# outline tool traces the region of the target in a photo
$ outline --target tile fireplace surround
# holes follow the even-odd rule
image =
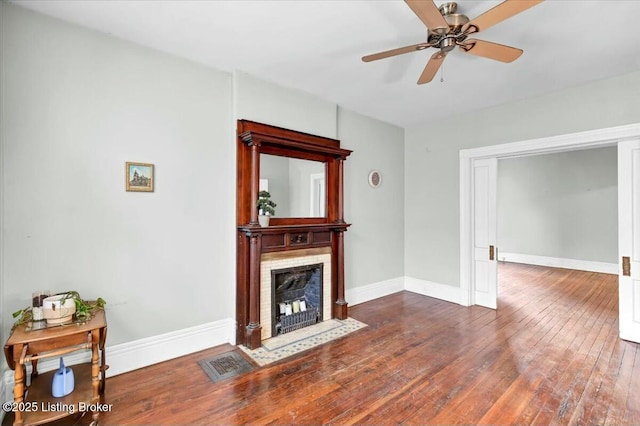
[[[265,340],[272,337],[272,294],[271,271],[273,270],[317,264],[323,264],[323,277],[322,288],[323,310],[322,315],[323,319],[327,319],[331,318],[331,255],[329,246],[324,248],[268,253],[261,255],[260,278],[260,323],[262,327],[261,339]]]

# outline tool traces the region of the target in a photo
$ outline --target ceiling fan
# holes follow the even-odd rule
[[[432,0],[404,0],[411,9],[426,26],[428,30],[428,37],[426,42],[394,49],[373,54],[362,57],[363,62],[369,62],[432,47],[438,49],[431,57],[416,84],[424,84],[431,81],[442,64],[447,54],[457,46],[464,52],[507,63],[515,60],[523,53],[521,49],[476,39],[468,38],[470,35],[486,29],[542,2],[544,0],[506,0],[472,20],[462,14],[457,13],[457,3],[453,2],[444,3],[438,8]]]

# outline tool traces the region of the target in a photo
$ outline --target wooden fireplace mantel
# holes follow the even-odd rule
[[[253,349],[261,346],[260,301],[260,261],[263,253],[323,247],[331,247],[332,318],[346,319],[348,315],[347,306],[344,296],[344,233],[350,225],[343,219],[343,163],[352,151],[340,148],[341,141],[245,120],[238,120],[237,135],[237,272],[236,317],[237,321],[236,342]],[[258,224],[256,203],[258,198],[260,173],[260,153],[324,162],[325,166],[326,192],[326,216],[319,218],[285,218],[273,217],[270,222],[274,226],[262,227]]]

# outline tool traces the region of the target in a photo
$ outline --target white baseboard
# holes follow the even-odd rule
[[[235,344],[235,319],[226,319],[159,335],[106,347],[106,361],[109,366],[106,377],[110,377],[120,374],[227,343]],[[13,400],[14,372],[7,368],[0,378],[0,395],[4,402]],[[82,351],[64,357],[65,364],[71,366],[76,364],[90,361],[90,351]],[[59,367],[59,358],[44,359],[37,364],[39,372],[51,371]]]
[[[394,293],[402,291],[405,289],[403,276],[368,285],[345,290],[345,298],[349,305],[352,306],[372,300]]]
[[[346,291],[345,297],[350,306],[352,306],[382,297],[391,294],[405,290],[431,297],[459,304],[461,303],[460,288],[410,277],[400,277],[396,278],[352,289]]]
[[[500,252],[498,255],[498,260],[508,262],[528,264],[578,270],[593,272],[612,274],[618,275],[618,264],[593,261],[589,261],[542,256],[511,253]]]
[[[222,320],[152,337],[113,346],[107,348],[107,363],[110,367],[108,371],[108,376],[113,376],[192,353],[227,343],[235,344],[235,320],[229,318]]]
[[[461,304],[461,293],[460,287],[455,287],[410,277],[405,277],[405,290],[454,303]]]

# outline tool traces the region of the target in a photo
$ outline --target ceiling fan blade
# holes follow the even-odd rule
[[[373,54],[362,57],[362,62],[369,62],[389,57],[412,52],[415,51],[423,50],[431,46],[429,43],[422,43],[394,49]]]
[[[449,25],[440,12],[438,8],[432,0],[404,0],[410,8],[427,27],[430,31],[440,34],[446,34],[449,29]]]
[[[508,46],[476,39],[467,39],[460,47],[460,49],[468,53],[495,60],[508,63],[513,61],[520,57],[524,50]]]
[[[441,66],[446,56],[446,53],[442,51],[438,51],[432,55],[429,61],[425,67],[419,79],[418,80],[417,84],[424,84],[430,82],[434,77],[437,72]]]
[[[468,34],[485,30],[496,24],[501,22],[540,3],[545,0],[505,0],[505,1],[496,6],[474,19],[463,27],[462,32]]]

